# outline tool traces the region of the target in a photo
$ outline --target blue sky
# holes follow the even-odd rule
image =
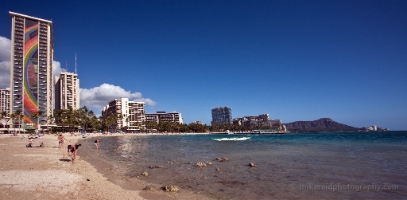
[[[233,118],[268,113],[272,119],[281,119],[283,123],[301,120],[315,120],[326,116],[338,122],[357,127],[375,125],[393,130],[407,130],[407,1],[402,0],[302,1],[157,1],[42,1],[15,1],[0,1],[0,88],[9,86],[9,67],[11,20],[8,12],[12,11],[53,21],[55,60],[56,71],[67,70],[74,73],[74,58],[77,53],[77,72],[80,79],[81,103],[99,113],[101,108],[113,99],[123,97],[146,102],[146,112],[167,111],[182,112],[185,124],[199,120],[210,125],[212,107],[227,106],[232,108]]]

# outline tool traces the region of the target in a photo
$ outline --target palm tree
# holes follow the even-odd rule
[[[31,116],[32,118],[36,119],[36,121],[37,127],[35,128],[39,129],[40,124],[38,119],[44,114],[44,112],[40,110],[38,110],[38,111],[33,113]]]
[[[96,117],[93,111],[88,109],[86,106],[83,106],[83,107],[79,109],[77,113],[78,115],[78,120],[84,131],[86,133],[88,127],[91,126],[93,117]]]
[[[10,116],[10,117],[13,121],[14,124],[14,120],[18,119],[17,120],[18,127],[18,133],[20,133],[21,125],[21,120],[22,120],[24,116],[22,112],[19,110],[15,110]]]
[[[51,131],[49,131],[49,126],[50,124],[54,125],[55,119],[53,115],[49,115],[48,117],[47,115],[47,128],[49,133],[52,134],[52,125],[51,127]]]

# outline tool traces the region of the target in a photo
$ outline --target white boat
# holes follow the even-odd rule
[[[221,141],[241,141],[250,139],[250,137],[234,137],[232,138],[215,138],[212,140]]]

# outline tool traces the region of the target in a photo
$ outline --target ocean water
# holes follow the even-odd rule
[[[177,185],[183,190],[188,190],[215,199],[371,199],[407,199],[407,132],[382,132],[350,133],[342,132],[340,133],[291,133],[280,135],[180,135],[166,135],[103,137],[98,156],[103,156],[103,160],[115,165],[109,172],[125,177],[141,179],[150,183],[170,185]],[[215,141],[214,138],[246,137],[251,138],[243,141]],[[208,165],[202,169],[195,166],[197,162],[204,162]],[[215,158],[227,157],[228,161],[222,162]],[[144,172],[149,172],[149,177],[138,176]],[[93,147],[93,140],[87,140],[88,146]],[[93,156],[89,153],[83,156],[85,160]],[[249,162],[255,163],[256,167],[249,167]]]

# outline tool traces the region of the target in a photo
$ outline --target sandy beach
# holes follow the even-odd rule
[[[75,144],[82,138],[79,136],[70,136],[70,134],[64,134],[66,141],[63,148],[58,148],[58,140],[56,135],[45,135],[35,141],[32,148],[25,148],[29,141],[26,134],[24,139],[21,134],[17,136],[12,136],[8,134],[4,134],[0,136],[0,148],[1,152],[0,157],[0,199],[108,199],[200,199],[199,196],[186,192],[166,192],[162,190],[157,186],[152,186],[147,183],[142,181],[129,185],[118,177],[109,179],[99,172],[95,167],[84,161],[78,155],[73,165],[67,154],[67,144]],[[146,191],[142,189],[148,185],[156,189]],[[90,137],[110,137],[95,134]],[[42,141],[45,147],[38,147]],[[89,147],[87,149],[93,149],[96,147]],[[81,151],[81,146],[78,151]]]

